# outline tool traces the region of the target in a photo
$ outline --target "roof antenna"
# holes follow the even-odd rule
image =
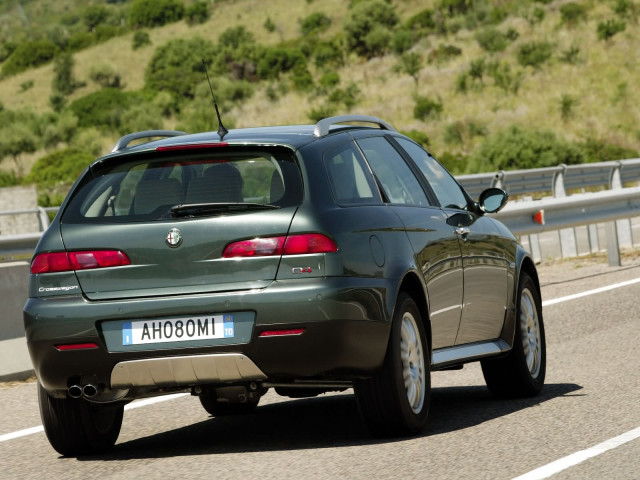
[[[229,131],[224,127],[217,104],[215,95],[214,94],[204,59],[202,59],[202,62],[213,99],[215,110],[219,124],[217,132],[219,136],[221,141],[222,141],[224,137]]]

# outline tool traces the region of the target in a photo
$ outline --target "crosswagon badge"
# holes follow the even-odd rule
[[[166,237],[166,241],[167,245],[173,248],[178,247],[182,242],[183,238],[181,233],[179,229],[175,228],[172,228],[168,233]]]

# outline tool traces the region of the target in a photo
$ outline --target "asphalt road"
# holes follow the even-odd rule
[[[540,266],[544,302],[563,297],[564,301],[543,307],[548,343],[547,385],[540,396],[533,399],[500,401],[490,397],[477,364],[458,371],[434,373],[430,419],[426,430],[415,438],[387,440],[372,439],[360,423],[353,395],[348,392],[310,399],[292,400],[268,393],[254,414],[231,418],[209,418],[196,399],[184,396],[126,411],[122,431],[114,451],[101,457],[61,458],[49,445],[42,431],[15,437],[7,435],[40,425],[35,383],[0,385],[0,478],[14,479],[57,478],[73,479],[172,478],[200,477],[222,479],[314,478],[511,479],[534,471],[529,478],[545,478],[536,470],[560,459],[553,479],[636,479],[640,477],[640,360],[638,356],[640,316],[637,305],[640,294],[640,282],[576,298],[564,297],[640,278],[640,258],[625,257],[622,268],[610,269],[603,258],[599,263],[581,260]],[[574,454],[604,443],[610,450],[569,467]],[[588,450],[580,459],[600,450]]]

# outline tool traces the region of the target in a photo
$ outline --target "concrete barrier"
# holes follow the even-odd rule
[[[27,348],[24,333],[22,310],[28,295],[28,286],[29,264],[25,262],[14,262],[12,263],[0,263],[0,304],[1,308],[0,325],[0,381],[18,380],[27,378],[33,375],[33,369]]]

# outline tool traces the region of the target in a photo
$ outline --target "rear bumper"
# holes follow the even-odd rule
[[[24,317],[28,347],[36,373],[44,388],[51,392],[65,391],[73,382],[98,383],[109,389],[220,384],[258,380],[284,381],[309,378],[347,379],[372,372],[382,364],[386,352],[393,301],[388,298],[396,292],[388,280],[337,277],[320,279],[278,281],[266,288],[252,291],[94,302],[77,295],[28,299],[24,311]],[[151,350],[109,351],[101,325],[117,321],[162,318],[178,315],[196,315],[204,313],[253,312],[255,318],[248,341],[204,346],[158,345]],[[260,332],[280,328],[301,328],[305,331],[299,335],[261,337]],[[96,343],[98,348],[60,352],[55,346],[69,343]],[[252,367],[244,371],[240,365]]]

